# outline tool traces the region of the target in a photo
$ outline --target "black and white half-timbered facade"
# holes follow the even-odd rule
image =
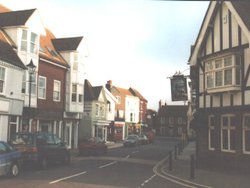
[[[250,46],[250,1],[211,1],[208,8],[197,38],[195,44],[192,48],[189,60],[190,68],[191,88],[196,94],[195,101],[191,101],[195,104],[196,111],[195,116],[195,125],[197,133],[197,157],[198,165],[203,166],[228,168],[233,169],[246,170],[250,171]]]

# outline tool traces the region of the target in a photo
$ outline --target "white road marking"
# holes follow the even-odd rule
[[[85,171],[83,172],[82,172],[69,176],[62,178],[48,183],[51,184],[58,183],[58,182],[68,179],[78,176],[88,173]]]
[[[140,152],[138,150],[137,151],[133,151],[132,154]]]
[[[147,183],[153,179],[156,175],[155,173],[154,175],[153,175],[142,183],[138,188],[140,188],[147,184]]]
[[[118,162],[117,161],[113,161],[113,162],[100,166],[99,167],[99,168],[103,168],[114,164]]]
[[[128,155],[124,158],[128,159],[130,156],[131,155]]]

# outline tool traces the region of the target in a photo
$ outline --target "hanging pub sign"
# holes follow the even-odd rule
[[[186,78],[182,75],[174,75],[171,79],[171,91],[172,101],[186,101],[188,99],[187,96],[187,83]]]

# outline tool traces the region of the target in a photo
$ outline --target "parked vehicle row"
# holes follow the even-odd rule
[[[92,138],[87,138],[80,140],[79,139],[78,146],[79,154],[82,155],[100,154],[106,154],[107,152],[107,144],[106,146],[105,141],[97,137],[90,137]]]
[[[130,134],[132,135],[128,135],[126,139],[123,141],[123,145],[124,147],[135,146],[139,145],[148,144],[150,143],[149,138],[144,134],[137,135],[135,134]]]

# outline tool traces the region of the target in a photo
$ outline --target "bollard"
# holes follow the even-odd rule
[[[190,157],[190,179],[194,179],[195,177],[195,158],[193,153]]]
[[[169,154],[169,171],[172,171],[173,166],[171,165],[173,165],[172,162],[173,164],[172,157],[172,151],[170,151]]]
[[[175,160],[177,160],[177,146],[175,144],[175,148],[174,152],[175,156]]]

